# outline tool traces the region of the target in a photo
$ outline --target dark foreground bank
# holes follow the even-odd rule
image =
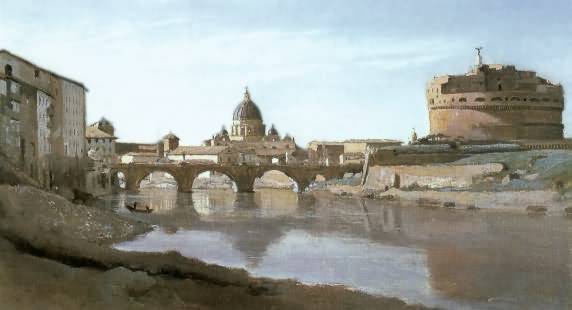
[[[421,306],[409,305],[395,298],[377,297],[335,286],[307,286],[291,281],[252,278],[243,270],[226,268],[183,257],[177,253],[132,253],[115,250],[110,247],[112,243],[132,238],[151,229],[147,224],[121,218],[109,210],[72,204],[59,196],[39,190],[33,187],[1,185],[0,193],[0,309],[99,309],[112,307],[116,309],[163,308],[178,309],[425,309]]]

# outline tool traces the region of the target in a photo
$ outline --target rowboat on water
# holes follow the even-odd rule
[[[143,206],[138,206],[137,203],[132,204],[134,205],[125,204],[125,207],[131,212],[150,213],[154,210],[148,206],[142,207]]]

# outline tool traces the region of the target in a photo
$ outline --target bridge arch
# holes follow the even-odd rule
[[[169,167],[162,167],[159,165],[153,165],[143,166],[133,165],[129,164],[124,167],[113,169],[110,171],[114,174],[121,172],[124,174],[125,178],[126,189],[132,191],[139,190],[142,180],[151,174],[155,172],[162,172],[171,175],[177,184],[178,188],[185,181],[181,173],[178,173],[179,171],[175,169],[169,169]]]
[[[174,188],[179,188],[181,181],[177,179],[176,175],[171,171],[163,169],[154,169],[156,170],[151,170],[145,175],[139,178],[136,183],[136,189],[145,188],[168,188],[173,186],[171,180],[175,182]],[[156,180],[157,177],[160,180]],[[158,174],[162,173],[163,175]],[[155,182],[159,181],[159,183]]]
[[[287,188],[291,189],[295,191],[301,191],[300,186],[300,182],[291,174],[284,171],[280,169],[274,169],[270,168],[261,171],[257,173],[253,181],[253,189],[267,188],[271,188],[280,189]],[[286,177],[286,180],[283,178]]]
[[[299,192],[305,191],[308,187],[311,181],[307,172],[299,169],[293,169],[289,166],[273,165],[275,166],[268,166],[261,169],[257,172],[253,180],[253,186],[255,180],[260,178],[266,173],[270,171],[278,171],[282,173],[292,180],[295,186],[295,190]]]
[[[200,188],[200,184],[197,184],[197,182],[200,178],[204,177],[205,173],[218,173],[224,176],[218,181],[225,182],[225,177],[233,183],[230,187],[235,191],[238,191],[239,185],[239,180],[232,172],[227,169],[217,167],[213,167],[203,168],[197,170],[194,174],[189,180],[189,182],[191,189],[196,188]],[[214,180],[211,174],[209,177],[210,178],[209,182]],[[220,187],[223,188],[225,187]]]

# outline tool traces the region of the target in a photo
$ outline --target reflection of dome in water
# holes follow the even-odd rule
[[[258,120],[262,121],[262,117],[259,109],[254,102],[250,99],[250,95],[247,88],[244,94],[244,98],[237,106],[234,111],[233,116],[233,120],[237,121],[238,120]]]

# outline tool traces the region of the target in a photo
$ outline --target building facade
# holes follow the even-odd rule
[[[73,158],[83,156],[86,151],[84,144],[86,123],[85,122],[86,117],[85,104],[85,90],[81,86],[62,79],[61,85],[62,89],[63,109],[63,134],[64,156]]]
[[[483,64],[479,47],[474,67],[464,75],[450,75],[435,77],[428,83],[426,94],[430,125],[430,135],[455,139],[489,141],[563,139],[562,115],[564,106],[563,86],[551,82],[544,78],[537,76],[534,71],[518,70],[512,65]]]
[[[6,50],[0,50],[0,129],[0,151],[16,166],[36,180],[45,188],[51,189],[56,186],[81,189],[85,186],[86,152],[84,139],[85,121],[85,97],[86,87],[80,83],[38,66]]]
[[[101,120],[92,124],[85,129],[85,142],[88,152],[93,159],[102,161],[103,165],[107,166],[117,162],[117,157],[115,141],[118,138],[114,136],[114,129],[111,123],[103,117]]]
[[[236,164],[238,161],[238,154],[236,150],[229,146],[180,146],[168,155],[169,160],[176,162],[202,162],[226,164]]]

